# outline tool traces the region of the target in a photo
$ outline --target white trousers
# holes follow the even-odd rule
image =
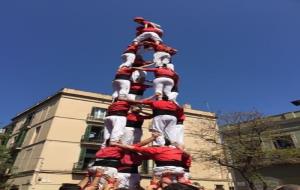
[[[128,145],[139,143],[141,141],[142,133],[143,135],[142,129],[139,128],[125,127],[123,136],[122,136],[121,140],[122,144],[130,144]]]
[[[155,167],[153,168],[153,172],[155,176],[161,176],[162,174],[167,172],[170,173],[184,174],[184,168],[176,166],[158,166],[160,167]]]
[[[112,84],[113,86],[113,91],[112,98],[114,99],[119,97],[123,97],[126,98],[129,92],[130,88],[130,82],[129,80],[117,79],[115,80],[114,80]]]
[[[174,142],[178,144],[183,145],[184,143],[184,126],[182,124],[178,124],[172,127],[172,131],[169,137],[169,138],[172,143]]]
[[[146,78],[147,73],[148,72],[144,71],[137,70],[133,72],[131,76],[131,80],[136,83],[140,80],[138,79],[145,78]]]
[[[119,173],[118,176],[118,180],[119,184],[118,188],[126,188],[132,190],[137,190],[137,187],[140,183],[141,178],[139,174],[125,173]]]
[[[162,64],[169,64],[171,61],[171,55],[169,53],[163,52],[157,51],[159,52],[155,52],[153,55],[153,62],[154,62],[156,67],[160,67],[164,65]]]
[[[132,100],[139,100],[143,99],[143,96],[134,94],[128,94],[127,97],[127,99]]]
[[[125,53],[121,55],[122,63],[119,67],[120,68],[124,66],[131,67],[135,60],[136,56],[134,53]]]
[[[176,101],[179,94],[178,92],[171,92],[169,98],[168,96],[169,100]]]
[[[153,82],[154,84],[155,93],[159,93],[162,94],[164,93],[170,100],[171,95],[171,91],[174,85],[174,81],[172,79],[164,77],[158,77],[160,78],[155,78]]]
[[[133,42],[137,42],[138,43],[149,38],[150,38],[155,41],[159,41],[162,42],[162,40],[159,36],[159,35],[154,32],[145,32],[141,34],[134,39]]]
[[[158,131],[158,132],[162,134],[161,136],[157,137],[155,141],[154,140],[153,145],[164,146],[165,144],[165,137],[171,141],[172,142],[176,142],[176,136],[177,135],[173,134],[173,130],[176,125],[177,121],[177,119],[175,116],[167,115],[158,115],[153,118],[152,128],[150,130]]]
[[[125,128],[126,124],[126,117],[124,116],[107,116],[106,118],[105,116],[104,126],[105,124],[104,133],[104,144],[109,138],[110,140],[115,142],[120,140],[124,133]]]

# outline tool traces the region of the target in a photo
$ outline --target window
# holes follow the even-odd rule
[[[148,160],[144,160],[142,163],[141,169],[141,173],[145,174],[149,174],[149,165]]]
[[[36,127],[33,135],[31,140],[30,144],[35,143],[37,142],[39,135],[41,127],[42,126],[37,126],[39,127]]]
[[[103,119],[105,117],[106,113],[106,109],[97,107],[93,107],[91,115],[94,119]]]
[[[88,126],[85,133],[84,138],[85,141],[92,142],[102,143],[104,140],[104,127],[100,126]]]
[[[224,185],[216,184],[215,186],[215,190],[224,190]]]
[[[286,135],[284,136],[278,136],[273,138],[273,140],[272,140],[274,145],[276,149],[282,149],[291,148],[295,148],[295,145],[291,136],[290,135]]]
[[[26,126],[30,125],[34,117],[34,113],[30,114],[29,114],[26,119],[24,123],[24,126]]]
[[[86,169],[88,167],[89,163],[95,159],[95,155],[98,150],[99,149],[91,149],[87,148],[85,154],[83,161],[83,165],[82,169]]]

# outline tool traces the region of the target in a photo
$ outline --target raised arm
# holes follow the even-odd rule
[[[151,137],[146,139],[139,143],[137,144],[140,146],[144,146],[154,141],[157,137],[161,136],[161,134],[157,132],[153,132]]]
[[[132,100],[125,98],[119,97],[118,100],[130,102],[128,103],[132,104],[142,104],[142,100]]]
[[[144,66],[140,67],[132,67],[133,69],[147,71],[152,72],[156,72],[157,68],[143,68]],[[152,64],[154,64],[153,62]],[[148,66],[148,65],[147,64],[147,66]]]

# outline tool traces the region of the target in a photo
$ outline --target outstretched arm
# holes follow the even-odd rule
[[[125,98],[119,97],[118,100],[125,101],[126,101],[132,104],[142,104],[142,101],[140,100],[132,100]]]
[[[151,62],[151,63],[144,65],[138,68],[143,68],[151,66],[155,64],[156,63]]]
[[[152,142],[158,137],[161,135],[161,134],[157,132],[153,132],[152,135],[152,136],[137,144],[136,145],[140,146],[144,146]],[[134,151],[136,147],[131,145],[122,144],[117,142],[111,142],[112,147],[113,146],[117,146],[121,148]]]
[[[152,142],[158,137],[161,135],[161,134],[157,132],[153,132],[151,137],[142,141],[143,142],[138,143],[139,146],[144,146]]]
[[[134,146],[125,144],[123,144],[116,142],[111,142],[111,144],[110,142],[111,146],[115,146],[125,149],[134,151],[132,150],[134,150]]]

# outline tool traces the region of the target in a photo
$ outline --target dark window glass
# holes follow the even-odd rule
[[[88,141],[97,142],[102,143],[103,141],[104,132],[104,128],[100,126],[91,126],[91,127],[88,137]]]
[[[291,148],[295,148],[295,144],[294,144],[293,140],[290,135],[285,135],[287,136],[282,136],[274,137],[273,139],[273,143],[276,149],[282,149]]]

